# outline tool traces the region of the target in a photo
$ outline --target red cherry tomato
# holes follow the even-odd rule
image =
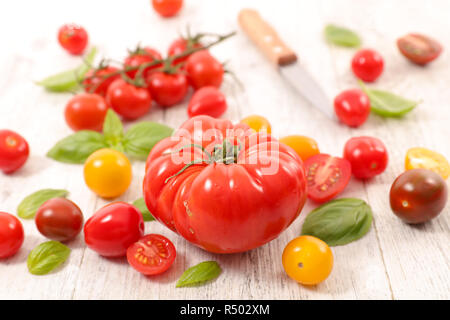
[[[189,103],[187,112],[189,117],[200,115],[206,115],[217,118],[221,116],[225,112],[227,108],[227,104],[226,99],[223,93],[219,91],[216,87],[208,86],[210,87],[204,87],[195,92]]]
[[[133,67],[138,67],[143,64],[151,63],[155,60],[161,60],[162,58],[161,54],[155,49],[148,47],[143,48],[138,48],[127,57],[124,62],[124,68]],[[156,65],[145,68],[142,72],[142,75],[145,79],[150,72],[155,69],[161,67],[161,63]],[[134,79],[138,70],[134,69],[135,70],[130,70],[125,73],[129,76]]]
[[[306,169],[308,188],[308,197],[315,202],[322,203],[326,202],[334,198],[345,189],[351,177],[351,164],[345,159],[335,157],[325,154],[318,154],[307,159],[304,164]]]
[[[121,77],[118,73],[117,75],[118,69],[111,66],[107,66],[102,68],[94,70],[92,69],[86,74],[84,78],[83,83],[84,90],[88,93],[95,93],[100,95],[105,96],[108,88],[111,83],[117,79]]]
[[[382,141],[377,138],[371,137],[363,136],[361,137],[355,137],[348,140],[344,148],[344,158],[348,160],[351,164],[351,169],[354,176],[359,179],[368,179],[380,174],[385,171],[388,163],[388,153],[386,148]]]
[[[29,147],[27,141],[20,135],[15,132],[8,130],[0,130],[0,170],[7,174],[12,173],[20,168],[24,165],[28,158],[29,154]]]
[[[82,93],[71,98],[66,106],[65,113],[65,119],[70,128],[75,131],[84,130],[91,130],[101,132],[102,130],[104,119],[108,110],[108,106],[104,98],[98,94]]]
[[[40,233],[47,238],[57,241],[68,241],[74,239],[79,234],[82,229],[84,219],[81,210],[76,204],[69,200],[64,198],[54,198],[47,201],[38,208],[35,218],[35,223]]]
[[[413,169],[405,172],[398,177],[391,186],[390,195],[390,204],[394,214],[407,223],[413,224],[424,223],[434,218],[440,214],[445,207],[448,196],[448,188],[444,179],[438,174],[433,171],[425,169]]]
[[[355,54],[352,61],[352,69],[355,75],[360,79],[366,82],[372,82],[376,80],[380,76],[383,71],[384,67],[384,62],[382,56],[377,52],[373,50],[369,49],[362,49]]]
[[[105,206],[96,212],[86,223],[84,227],[84,231],[85,241],[88,247],[104,257],[120,257],[126,255],[128,247],[140,239],[144,233],[144,223],[142,215],[135,207],[127,203],[121,202],[114,202]]]
[[[111,108],[124,118],[128,120],[134,120],[148,113],[151,107],[152,102],[152,98],[147,88],[137,87],[120,78],[116,80],[109,86],[106,97],[106,101]]]
[[[21,247],[23,243],[24,239],[24,231],[21,222],[14,216],[8,213],[0,212],[0,259],[7,258],[17,253]]]
[[[180,38],[173,41],[168,50],[168,56],[175,56],[183,53],[188,50],[196,48],[201,48],[202,44],[194,39],[188,39]],[[175,65],[181,63],[185,62],[190,56],[191,55],[187,55],[187,56],[173,60]]]
[[[213,86],[217,88],[221,86],[223,79],[224,70],[222,64],[217,60],[206,50],[203,50],[196,52],[190,56],[186,63],[186,70],[191,85],[196,89],[206,86]]]
[[[415,33],[411,33],[397,40],[397,45],[401,53],[408,59],[412,62],[419,65],[425,65],[430,62],[436,59],[441,53],[443,49],[440,43],[433,39],[424,35]]]
[[[155,11],[159,14],[164,17],[171,17],[175,15],[179,12],[182,7],[183,3],[183,0],[152,0],[152,4]]]
[[[132,267],[144,275],[156,275],[165,272],[173,263],[176,257],[176,251],[172,242],[164,236],[156,234],[150,234],[145,236],[135,243],[130,246],[127,251],[127,260]]]
[[[154,72],[149,75],[147,79],[147,83],[148,89],[151,94],[153,98],[160,106],[165,107],[169,107],[181,102],[187,94],[189,88],[187,78],[183,73],[179,73],[171,74],[163,72]]]
[[[334,106],[335,112],[340,121],[347,125],[351,127],[358,127],[365,123],[370,113],[370,101],[368,97],[362,90],[358,89],[353,89],[349,90],[346,90],[339,94],[334,100]]]
[[[88,39],[88,35],[85,29],[79,25],[73,24],[66,24],[61,27],[58,32],[58,40],[61,46],[67,51],[72,54],[77,55],[82,54],[85,49],[87,45]]]

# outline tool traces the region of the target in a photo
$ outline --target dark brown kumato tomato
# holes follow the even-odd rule
[[[444,208],[446,204],[448,196],[448,190],[445,180],[438,174],[430,170],[424,169],[413,169],[405,172],[398,177],[394,182],[390,191],[390,204],[393,211],[399,218],[408,223],[413,224],[423,223],[432,219],[439,215]]]
[[[81,210],[76,204],[69,200],[64,198],[54,198],[47,201],[38,208],[35,218],[35,222],[38,229],[41,234],[50,239],[58,241],[68,241],[74,239],[79,234],[82,229],[84,220]]]

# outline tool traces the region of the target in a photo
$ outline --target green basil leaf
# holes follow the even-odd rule
[[[371,106],[371,110],[375,113],[381,116],[386,117],[400,117],[413,110],[420,102],[407,99],[389,92],[375,89],[370,89],[364,85],[363,81],[358,81],[363,91],[366,93],[370,100]]]
[[[313,210],[306,218],[303,225],[301,234],[314,236],[324,241],[331,246],[343,245],[361,238],[369,231],[372,221],[372,212],[371,208],[365,201],[354,198],[344,198],[331,201]]]
[[[124,144],[125,152],[131,156],[135,157],[142,160],[145,160],[153,147],[157,143],[161,140],[172,135],[173,129],[165,125],[154,122],[141,122],[137,124],[132,126],[126,133],[124,137]]]
[[[94,46],[86,56],[82,65],[76,68],[58,73],[48,77],[35,83],[46,88],[47,90],[57,92],[65,92],[74,90],[79,84],[82,79],[89,69],[95,57],[97,49]]]
[[[43,243],[42,243],[32,250],[28,256],[27,263],[28,268],[30,273],[37,275],[43,275],[48,273],[64,262],[70,254],[71,250],[66,246],[56,241],[48,241]]]
[[[142,213],[144,221],[154,221],[155,219],[150,212],[147,207],[145,202],[144,198],[140,198],[136,200],[131,204],[134,206]]]
[[[178,281],[176,285],[177,288],[182,287],[199,285],[216,278],[219,276],[222,270],[221,269],[217,262],[213,261],[206,261],[198,264],[186,270],[182,275]]]
[[[121,141],[123,136],[123,127],[122,122],[117,114],[112,109],[108,109],[108,111],[106,114],[105,120],[103,123],[103,134],[108,142],[111,142],[111,145],[115,145],[117,141]]]
[[[30,219],[34,217],[39,207],[45,202],[53,198],[62,197],[66,197],[70,193],[66,190],[58,189],[44,189],[35,192],[29,195],[22,200],[17,209],[18,216],[24,219]]]
[[[94,152],[100,149],[108,147],[108,146],[103,135],[95,131],[83,130],[75,133],[59,141],[47,154],[47,156],[57,161],[66,163],[81,164]]]
[[[324,31],[327,41],[336,45],[348,47],[359,47],[361,43],[360,37],[354,32],[348,29],[331,24],[326,26]]]

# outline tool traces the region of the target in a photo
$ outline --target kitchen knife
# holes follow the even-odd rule
[[[329,100],[321,88],[310,74],[299,63],[296,53],[287,46],[281,39],[273,28],[265,21],[261,17],[257,11],[252,9],[242,9],[238,16],[238,20],[241,27],[251,40],[261,49],[268,59],[278,67],[283,77],[306,99],[315,107],[320,110],[331,119],[335,119],[333,108]]]

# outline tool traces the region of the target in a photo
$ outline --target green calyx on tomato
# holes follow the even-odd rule
[[[190,148],[197,148],[201,149],[203,153],[207,156],[207,159],[198,160],[194,160],[186,165],[179,171],[175,175],[171,176],[166,179],[166,183],[171,179],[177,176],[182,173],[190,167],[194,165],[203,163],[206,164],[220,163],[228,165],[228,164],[237,163],[238,156],[242,146],[235,145],[231,144],[228,140],[224,140],[223,144],[218,144],[214,146],[212,153],[208,153],[202,146],[195,144],[190,144],[182,147],[181,149]],[[177,153],[181,150],[178,150],[173,153]]]

